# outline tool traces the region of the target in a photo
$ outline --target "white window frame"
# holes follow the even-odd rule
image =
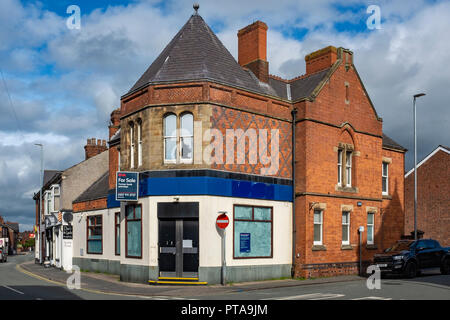
[[[349,245],[350,243],[350,215],[351,217],[350,211],[342,211],[341,220],[342,226],[346,226],[347,228],[347,239],[345,242],[343,239],[343,233],[342,236],[342,245]],[[343,222],[343,215],[346,214],[347,214],[348,218],[346,223]]]
[[[320,225],[320,239],[321,240],[317,241],[314,240],[315,236],[314,231],[315,233],[315,229],[313,226],[313,245],[322,245],[323,243],[323,210],[315,209],[314,212],[313,221],[313,225]],[[318,223],[315,222],[314,217],[316,213],[320,213],[320,222]]]
[[[130,168],[134,168],[134,147],[135,149],[134,140],[134,125],[132,122],[130,125]]]
[[[384,178],[385,180],[386,178],[386,190],[384,190],[382,189],[382,194],[384,195],[388,195],[389,193],[389,163],[385,162],[383,162],[382,165],[382,182]],[[386,165],[386,176],[384,173],[384,165]],[[383,182],[382,184],[382,188],[383,188]]]
[[[53,185],[52,186],[52,192],[54,197],[56,196],[60,196],[60,186],[57,184]]]
[[[342,177],[343,179],[342,172],[342,167],[343,153],[343,149],[338,149],[338,185],[341,186],[342,186]]]
[[[346,151],[345,164],[346,183],[347,188],[352,186],[352,158],[353,152],[351,151]]]
[[[375,223],[375,214],[372,212],[368,212],[367,217],[367,243],[369,245],[373,245],[374,243],[374,237],[375,231],[374,233]],[[368,234],[369,236],[369,226],[372,226],[372,231],[371,233],[372,239],[370,242],[368,239],[369,239]],[[369,222],[369,215],[372,215],[372,222],[370,225]]]
[[[178,128],[177,130],[176,128],[175,136],[166,136],[166,129],[165,131],[166,125],[166,119],[171,116],[175,116],[175,127],[177,128],[177,122],[178,118],[175,114],[171,113],[167,114],[163,117],[163,153],[164,163],[170,164],[174,164],[177,163],[178,154],[179,150],[178,141]],[[172,139],[175,138],[176,144],[176,150],[175,155],[176,153],[175,159],[167,159],[166,156],[166,145],[167,145],[166,141],[169,139]]]
[[[138,147],[138,151],[137,149],[138,155],[138,167],[141,167],[142,165],[142,127],[142,123],[143,122],[139,121],[137,123],[137,132],[138,138],[137,136]]]
[[[191,163],[193,162],[194,150],[194,131],[193,133],[194,127],[194,118],[192,113],[185,113],[181,115],[180,120],[180,128],[179,133],[180,131],[179,146],[179,158],[181,163]],[[182,142],[184,138],[191,138],[192,140],[192,153],[191,151],[192,156],[189,158],[183,158],[183,152],[182,147],[183,149],[183,144]],[[192,133],[191,135],[187,135],[185,134],[186,132],[182,126],[182,118],[186,116],[191,116],[192,118]]]

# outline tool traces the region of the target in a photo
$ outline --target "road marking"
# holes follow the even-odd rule
[[[344,294],[322,293],[310,293],[312,294],[307,294],[291,296],[276,298],[262,299],[265,300],[320,300],[331,299],[345,296]]]
[[[392,298],[388,298],[372,296],[368,296],[370,297],[365,297],[350,299],[353,300],[392,300]]]
[[[6,285],[3,285],[3,287],[4,287],[15,292],[19,294],[22,294],[23,296],[24,293],[20,291],[10,287]]]

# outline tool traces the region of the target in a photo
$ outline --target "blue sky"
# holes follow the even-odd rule
[[[65,169],[83,160],[85,139],[92,137],[107,139],[108,114],[120,105],[120,96],[126,93],[193,13],[192,0],[136,0],[130,1],[108,0],[52,0],[48,1],[2,0],[0,4],[0,65],[6,85],[0,78],[0,175],[5,178],[0,181],[0,214],[8,219],[20,222],[22,229],[30,229],[34,222],[34,206],[31,196],[39,187],[39,151],[33,143],[44,143],[46,147],[45,169]],[[220,3],[214,0],[199,0],[200,8],[199,12],[233,55],[237,55],[237,31],[256,20],[262,20],[268,24],[268,57],[271,73],[286,78],[292,78],[305,72],[304,55],[328,45],[342,46],[354,52],[355,64],[378,113],[383,119],[384,132],[411,151],[406,155],[406,170],[412,166],[412,95],[419,91],[425,91],[428,95],[418,100],[418,151],[420,160],[440,144],[450,146],[449,111],[450,92],[448,88],[450,77],[448,30],[450,30],[450,1],[404,0],[390,1],[330,0],[311,1],[293,0],[230,0]],[[68,5],[78,5],[81,10],[81,30],[69,30],[65,23],[69,16],[66,12]],[[378,5],[381,13],[381,29],[370,30],[367,26],[367,8],[373,4]],[[9,104],[8,91],[14,105]]]

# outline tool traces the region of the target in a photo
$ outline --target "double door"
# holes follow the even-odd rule
[[[189,214],[190,208],[182,203],[173,206],[171,203],[161,207],[158,205],[159,235],[158,243],[159,249],[159,265],[160,277],[169,277],[192,278],[198,276],[199,258],[199,235],[198,204],[195,207],[198,209],[193,211],[197,214]]]

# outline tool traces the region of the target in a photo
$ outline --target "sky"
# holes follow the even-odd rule
[[[60,0],[40,1],[0,0],[0,178],[0,213],[6,220],[19,222],[21,231],[32,229],[35,217],[33,195],[40,187],[40,150],[34,143],[44,143],[46,169],[62,170],[84,160],[84,147],[87,138],[107,139],[107,128],[110,112],[120,106],[120,97],[127,92],[193,13],[193,0],[134,0],[128,1],[110,0]],[[383,118],[383,131],[407,149],[405,171],[413,167],[413,129],[412,96],[420,92],[427,93],[417,101],[418,159],[422,159],[439,145],[450,145],[450,89],[450,40],[450,1],[403,0],[389,1],[331,0],[281,0],[229,1],[199,0],[199,13],[210,26],[233,55],[237,58],[237,31],[256,20],[263,20],[268,26],[268,56],[270,73],[285,78],[291,78],[305,73],[304,55],[329,45],[341,46],[354,51],[354,62],[379,116]],[[66,22],[74,12],[66,10],[71,4],[80,7],[80,29],[69,29]],[[379,28],[373,28],[374,15],[379,12]],[[369,10],[371,5],[376,5],[377,11]]]

